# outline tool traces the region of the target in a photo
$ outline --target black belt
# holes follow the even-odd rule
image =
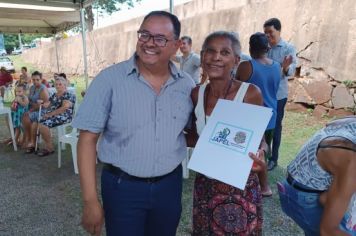
[[[103,169],[104,169],[115,175],[124,179],[131,180],[140,181],[150,183],[154,183],[159,181],[170,175],[176,171],[182,166],[180,165],[177,167],[171,172],[167,174],[161,176],[151,177],[146,177],[148,178],[143,177],[139,177],[131,175],[127,173],[118,167],[114,166],[110,164],[105,163],[103,167]]]
[[[294,179],[289,173],[287,176],[287,182],[294,188],[303,192],[314,193],[321,193],[325,192],[321,190],[317,190],[311,189],[306,188],[300,184],[295,180]]]

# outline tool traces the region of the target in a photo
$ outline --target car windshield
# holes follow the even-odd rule
[[[11,62],[11,60],[10,59],[6,57],[2,57],[1,59],[0,57],[0,62]]]

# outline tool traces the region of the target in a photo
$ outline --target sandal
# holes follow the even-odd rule
[[[273,194],[272,190],[270,189],[267,190],[262,192],[261,193],[261,194],[263,198],[267,197],[271,197]]]
[[[46,149],[43,149],[38,152],[37,153],[38,156],[42,157],[47,156],[54,153],[54,150],[51,151]]]
[[[35,147],[27,147],[25,153],[26,154],[30,154],[34,152],[35,152]]]
[[[13,145],[13,141],[11,140],[7,142],[6,145],[8,146],[12,146]]]
[[[8,138],[6,139],[1,141],[2,144],[6,144],[6,146],[8,142],[12,141],[12,138]]]

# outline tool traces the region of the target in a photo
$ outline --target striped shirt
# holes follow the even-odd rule
[[[280,39],[280,40],[277,44],[277,45],[271,47],[271,48],[268,52],[268,58],[278,62],[281,65],[285,57],[291,55],[293,59],[292,63],[289,67],[287,74],[288,75],[283,75],[281,80],[277,94],[277,100],[280,100],[288,97],[288,77],[294,75],[297,64],[297,60],[296,53],[294,46],[292,44],[288,43],[282,39]]]
[[[174,64],[170,63],[171,76],[162,87],[158,96],[149,83],[140,75],[134,55],[128,60],[109,67],[100,72],[91,84],[73,122],[73,126],[82,130],[87,130],[94,133],[102,133],[102,137],[99,142],[98,157],[102,162],[111,164],[120,168],[131,175],[139,177],[151,177],[164,175],[175,169],[186,156],[186,143],[183,131],[190,117],[193,106],[190,96],[191,90],[195,85],[189,75],[177,69]]]

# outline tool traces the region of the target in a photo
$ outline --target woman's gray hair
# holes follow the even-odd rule
[[[204,41],[202,48],[202,52],[204,52],[207,48],[208,44],[211,40],[215,38],[220,37],[226,38],[230,40],[232,44],[232,46],[235,56],[239,56],[240,58],[241,50],[241,45],[239,40],[237,36],[236,38],[236,33],[232,32],[224,31],[215,31],[207,36]]]
[[[67,88],[68,85],[68,83],[67,79],[63,78],[65,77],[58,76],[58,78],[57,76],[55,80],[57,81],[61,81],[63,85],[64,84]]]

